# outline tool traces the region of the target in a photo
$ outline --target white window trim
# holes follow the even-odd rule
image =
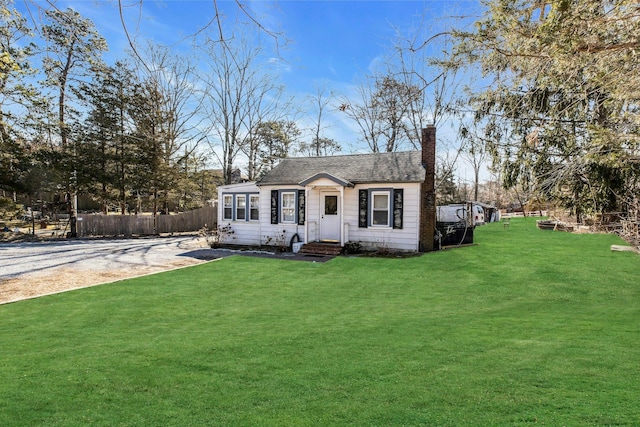
[[[285,224],[296,224],[296,200],[297,196],[296,191],[282,191],[280,194],[280,223]],[[285,207],[284,205],[285,195],[291,195],[293,198],[293,207]],[[293,212],[293,218],[290,220],[285,220],[284,209],[291,209]]]
[[[233,194],[224,194],[223,196],[222,217],[224,221],[233,221],[234,215],[234,199]],[[227,207],[231,209],[231,211],[229,218],[225,215]],[[227,198],[231,199],[229,205],[227,205]]]
[[[249,206],[247,207],[248,211],[248,220],[251,221],[255,222],[259,222],[260,218],[260,196],[257,194],[249,194]],[[256,210],[258,214],[258,218],[253,220],[251,214],[252,210]],[[255,208],[251,208],[251,200],[255,198],[256,200],[257,198],[257,203]]]
[[[260,198],[259,193],[251,193],[244,192],[240,193],[224,193],[222,196],[222,221],[241,222],[259,222],[260,214]],[[253,198],[257,198],[257,204],[255,209],[258,214],[258,219],[251,219],[251,207],[250,203]],[[242,217],[238,217],[239,200],[244,200],[245,202],[244,209],[246,214]],[[225,210],[230,208],[230,216],[225,216]]]
[[[247,212],[247,198],[246,194],[236,194],[235,197],[235,208],[234,213],[235,221],[242,222],[240,221],[245,221],[248,219],[246,218]],[[242,217],[238,217],[238,212],[240,208],[239,204],[241,200],[244,200],[244,216]]]
[[[370,193],[370,227],[375,228],[391,228],[391,212],[392,214],[391,205],[391,200],[392,198],[388,190],[375,190]],[[387,215],[387,224],[374,224],[374,211],[382,211],[382,209],[375,209],[375,195],[382,195],[387,197],[387,205],[386,209]]]

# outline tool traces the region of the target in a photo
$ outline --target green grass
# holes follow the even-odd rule
[[[610,252],[609,245],[622,243],[616,236],[580,235],[537,230],[533,219],[512,220],[510,230],[493,223],[475,230],[476,246],[438,252],[414,258],[337,258],[325,264],[235,257],[187,269],[0,306],[0,425],[49,426],[167,426],[236,425],[249,426],[328,425],[551,426],[638,425],[640,418],[640,257],[634,253]]]

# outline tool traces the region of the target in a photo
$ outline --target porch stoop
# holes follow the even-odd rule
[[[339,243],[317,242],[311,242],[305,244],[301,247],[299,252],[304,254],[327,255],[336,256],[342,254],[343,248]]]

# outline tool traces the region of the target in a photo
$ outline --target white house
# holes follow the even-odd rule
[[[226,185],[218,188],[218,225],[231,233],[225,243],[244,245],[265,245],[288,246],[294,242],[329,242],[342,247],[348,242],[357,242],[366,248],[411,251],[432,250],[435,227],[435,194],[433,189],[435,154],[435,128],[431,126],[423,130],[422,151],[362,154],[322,157],[286,158],[257,182]]]

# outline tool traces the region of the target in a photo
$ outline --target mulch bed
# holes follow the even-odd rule
[[[264,258],[316,262],[325,262],[335,258],[334,256],[322,255],[303,254],[290,252],[281,252],[269,247],[265,248],[261,247],[239,247],[225,247],[206,249],[199,249],[182,254],[181,256],[190,257],[203,260],[212,260],[231,256],[235,255]]]

